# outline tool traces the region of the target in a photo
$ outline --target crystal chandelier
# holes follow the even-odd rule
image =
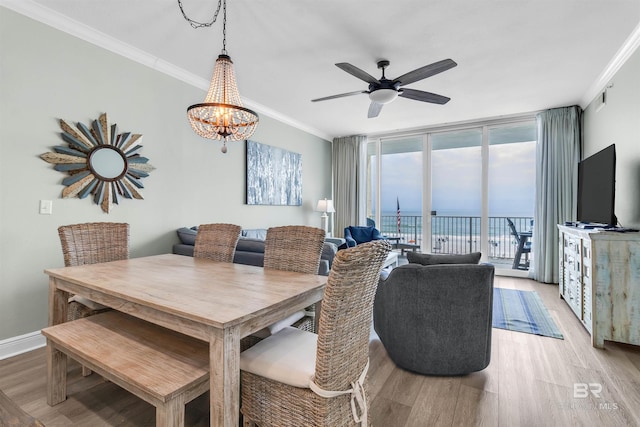
[[[205,138],[223,141],[222,152],[227,153],[226,141],[233,141],[246,140],[255,132],[259,119],[257,113],[243,106],[237,86],[232,62],[226,50],[226,0],[219,0],[218,7],[212,20],[207,23],[201,23],[188,18],[183,9],[182,2],[178,0],[179,6],[184,18],[188,21],[193,28],[208,27],[215,22],[221,7],[223,11],[223,48],[215,63],[213,74],[207,95],[203,103],[191,105],[186,111],[193,130],[199,135]]]

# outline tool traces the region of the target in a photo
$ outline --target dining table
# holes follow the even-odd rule
[[[66,322],[68,294],[82,296],[100,304],[209,343],[210,373],[210,426],[238,427],[240,414],[240,339],[257,331],[310,305],[320,303],[328,277],[323,276],[278,270],[240,264],[219,262],[173,254],[165,254],[89,265],[46,269],[45,273],[49,276],[49,326]],[[48,388],[54,392],[66,383],[66,355],[54,351],[48,358]]]

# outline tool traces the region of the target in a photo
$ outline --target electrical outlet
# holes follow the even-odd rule
[[[40,200],[39,211],[40,215],[51,215],[52,213],[52,201],[50,200]]]

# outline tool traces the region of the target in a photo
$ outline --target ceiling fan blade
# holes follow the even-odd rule
[[[311,102],[315,102],[328,100],[338,98],[350,96],[364,93],[368,93],[368,91],[355,91],[353,92],[352,92],[340,94],[324,97],[311,100]]]
[[[450,59],[447,59],[427,65],[407,73],[393,80],[395,84],[398,82],[402,85],[406,85],[440,73],[457,66],[456,62]]]
[[[373,84],[377,84],[378,80],[366,72],[348,63],[337,63],[335,65],[344,71],[368,83]]]
[[[418,90],[403,88],[405,89],[400,89],[398,96],[415,100],[437,104],[446,104],[451,98],[447,97],[433,93]]]
[[[383,104],[380,104],[375,102],[371,102],[368,112],[368,118],[374,118],[378,116],[381,111]]]

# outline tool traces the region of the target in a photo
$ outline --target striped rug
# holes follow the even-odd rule
[[[494,288],[493,309],[493,327],[503,329],[562,339],[563,336],[549,314],[540,297],[535,291],[525,291],[510,289],[498,288]]]

